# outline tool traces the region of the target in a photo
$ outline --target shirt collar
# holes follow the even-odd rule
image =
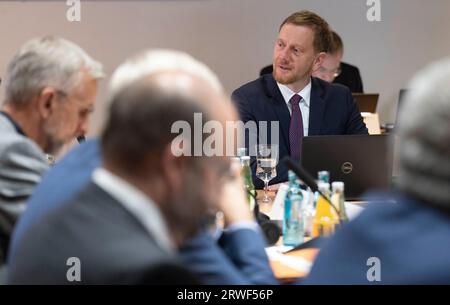
[[[167,226],[158,207],[153,201],[140,191],[130,184],[107,170],[103,168],[98,168],[93,172],[92,181],[114,198],[140,222],[159,245],[160,247],[170,253],[174,252],[175,247],[172,240],[170,239]]]
[[[289,102],[293,95],[297,94],[301,96],[303,101],[308,108],[310,105],[310,100],[312,84],[310,79],[309,83],[304,87],[301,91],[297,92],[292,91],[289,87],[283,84],[281,84],[277,82],[277,84],[284,99],[286,103],[290,103]]]
[[[3,111],[0,111],[0,114],[4,116],[13,126],[17,133],[18,133],[26,137],[26,136],[22,129],[14,120],[9,114]]]

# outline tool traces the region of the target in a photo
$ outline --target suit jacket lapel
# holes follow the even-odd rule
[[[323,91],[318,81],[314,78],[312,78],[312,82],[311,95],[310,103],[309,126],[309,131],[308,135],[312,136],[315,135],[319,135],[324,112],[325,108],[325,102],[323,98]]]
[[[289,152],[289,139],[288,134],[289,136],[290,115],[289,110],[279,89],[277,84],[274,79],[272,75],[266,75],[264,78],[264,84],[266,88],[266,94],[269,98],[273,106],[272,108],[274,111],[278,119],[281,132],[280,133],[284,140],[283,142],[280,138],[280,144],[284,142],[287,146]]]

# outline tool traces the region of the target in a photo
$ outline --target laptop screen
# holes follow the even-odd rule
[[[311,175],[316,176],[319,171],[326,170],[330,172],[330,181],[343,181],[345,184],[345,195],[347,199],[355,200],[360,199],[362,194],[370,189],[379,189],[386,190],[391,187],[392,171],[392,144],[391,146],[392,137],[387,135],[342,135],[338,136],[320,136],[304,137],[302,147],[302,158],[301,162],[303,166]]]
[[[396,121],[395,123],[397,126],[398,122],[399,114],[400,114],[402,107],[403,104],[406,96],[408,92],[408,89],[401,89],[399,93],[399,97],[397,107]]]
[[[356,93],[352,93],[352,95],[354,99],[358,106],[359,111],[362,112],[376,113],[377,111],[377,104],[379,96],[379,94],[370,94]]]

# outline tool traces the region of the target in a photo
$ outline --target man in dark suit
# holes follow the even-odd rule
[[[279,158],[289,155],[295,159],[300,160],[301,144],[303,136],[319,135],[358,134],[368,134],[367,129],[349,90],[343,86],[331,84],[311,76],[321,65],[331,44],[332,38],[328,24],[320,16],[308,11],[301,11],[291,15],[281,24],[273,55],[273,75],[267,74],[254,81],[244,85],[233,92],[232,97],[236,104],[241,118],[244,122],[279,122],[279,132],[274,135],[267,131],[267,142],[274,144],[279,144]],[[246,138],[246,144],[252,156],[256,155],[252,143],[264,141],[258,137],[262,132],[258,126],[258,136],[252,133]],[[271,183],[287,181],[287,170],[281,162],[277,166],[277,177]],[[262,182],[258,179],[254,179],[255,184],[261,188]]]
[[[364,93],[363,83],[362,80],[359,69],[356,66],[340,61],[340,70],[333,82],[337,84],[341,84],[349,88],[352,93]]]
[[[400,174],[397,180],[396,193],[384,195],[385,199],[380,199],[380,194],[376,194],[376,202],[371,203],[358,217],[344,226],[322,248],[305,283],[312,284],[397,284],[409,285],[438,284],[450,284],[450,250],[448,246],[450,242],[450,103],[450,92],[447,87],[450,82],[450,61],[446,59],[435,63],[419,72],[410,85],[411,90],[402,108],[398,133]]]
[[[88,140],[64,158],[46,175],[29,202],[30,207],[20,220],[14,233],[9,254],[9,262],[11,266],[11,282],[24,282],[24,277],[32,266],[27,248],[39,251],[46,260],[51,261],[65,255],[60,253],[53,255],[32,242],[37,232],[56,243],[67,243],[62,239],[73,238],[50,232],[57,218],[63,219],[61,227],[69,227],[77,237],[75,245],[66,245],[69,249],[62,252],[73,251],[82,256],[86,255],[86,249],[93,249],[87,253],[87,262],[94,262],[101,255],[105,255],[105,262],[95,278],[85,278],[81,283],[146,283],[160,283],[152,280],[165,269],[171,272],[165,275],[162,283],[188,283],[190,273],[181,269],[172,249],[168,249],[159,225],[159,235],[151,234],[150,238],[142,231],[134,238],[124,242],[120,236],[133,235],[133,231],[139,229],[134,223],[141,223],[148,227],[150,221],[159,223],[141,207],[139,212],[138,206],[131,206],[131,216],[118,207],[114,197],[106,206],[97,204],[103,199],[91,197],[91,193],[99,193],[96,184],[110,192],[113,197],[120,196],[127,210],[127,201],[141,201],[133,196],[133,192],[126,198],[120,195],[120,183],[113,189],[108,183],[109,174],[97,169],[101,159],[98,141]],[[219,247],[215,239],[204,229],[192,239],[182,242],[181,261],[190,270],[205,284],[272,284],[276,282],[264,251],[264,243],[256,225],[251,219],[240,182],[232,188],[227,182],[221,192],[213,186],[210,197],[215,198],[221,193],[219,205],[224,212],[227,229],[221,238],[223,249]],[[143,78],[169,70],[184,71],[182,75],[184,80],[194,77],[204,78],[209,82],[201,86],[207,88],[211,87],[220,92],[220,85],[213,74],[203,65],[184,53],[166,50],[146,52],[130,59],[118,68],[112,78],[110,90],[115,96],[137,78]],[[177,220],[173,227],[189,231],[185,226],[189,223],[190,214],[195,212],[191,204],[201,203],[200,197],[195,200],[190,196],[199,193],[200,177],[195,178],[191,173],[189,181],[182,185],[187,189],[179,192],[179,203],[162,208],[164,216],[170,215]],[[91,227],[90,218],[101,217],[104,228],[92,228],[88,238],[80,237],[84,229],[78,230],[65,222],[71,220],[75,224],[72,213],[85,215],[82,228]],[[42,276],[38,273],[35,277],[26,281],[36,283],[55,282],[54,274]],[[213,103],[212,108],[217,108],[218,113],[229,113],[227,103],[216,105],[209,98],[206,105]],[[167,104],[167,108],[178,108],[188,117],[189,112],[183,104],[176,106]],[[94,245],[98,240],[98,235],[102,235],[105,252]],[[161,131],[170,129],[160,128],[149,123],[156,120],[147,120],[148,128]],[[88,200],[94,207],[88,211],[88,207],[79,210]],[[120,124],[111,122],[121,133],[129,129],[120,128]],[[130,146],[131,138],[116,144]],[[88,275],[94,276],[95,267],[89,266]],[[115,256],[115,252],[122,254],[129,262]],[[216,185],[219,181],[224,182],[223,178],[210,180]],[[110,279],[116,272],[122,272],[116,279]],[[90,177],[94,170],[94,190]],[[157,183],[158,190],[169,187]],[[114,242],[114,235],[107,234],[109,230],[117,233]],[[164,77],[165,80],[171,79],[170,85],[178,79]],[[155,165],[149,172],[155,171],[161,165]],[[155,142],[146,138],[147,146]],[[119,260],[117,264],[110,262],[112,258]],[[128,254],[127,251],[134,251],[135,247],[138,253]],[[167,116],[170,111],[165,108],[164,115]],[[143,271],[135,270],[140,264]],[[174,167],[170,175],[177,174]],[[122,124],[130,124],[132,118]],[[115,217],[109,217],[109,210]],[[50,224],[47,230],[43,224]],[[86,184],[91,185],[87,191]],[[150,190],[156,186],[149,185]],[[181,272],[177,275],[173,270]],[[80,258],[82,264],[85,259]]]

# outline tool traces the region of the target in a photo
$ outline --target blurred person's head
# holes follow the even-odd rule
[[[399,117],[398,132],[400,140],[399,153],[399,171],[398,186],[401,190],[437,207],[450,211],[450,59],[448,58],[430,65],[418,73],[411,82],[407,97]]]
[[[93,110],[97,92],[97,81],[104,76],[101,64],[93,59],[77,45],[65,39],[48,36],[31,40],[21,47],[9,63],[5,79],[5,99],[3,108],[19,125],[27,136],[39,145],[44,152],[54,154],[65,144],[77,137],[82,136],[87,132],[89,115]]]
[[[340,74],[341,70],[341,62],[343,55],[343,44],[341,39],[337,33],[333,31],[332,34],[332,42],[328,51],[324,57],[323,61],[317,70],[312,73],[312,76],[317,77],[323,80],[331,83]]]
[[[342,59],[344,51],[344,47],[343,42],[340,36],[334,31],[332,31],[332,43],[328,52],[329,53],[333,55],[336,55],[339,59],[340,60]]]
[[[167,49],[152,49],[140,53],[128,59],[117,68],[113,74],[109,83],[109,95],[111,99],[123,88],[144,77],[158,72],[169,71],[182,71],[202,78],[206,80],[210,86],[218,91],[222,91],[222,86],[217,76],[204,64],[198,61],[188,54],[180,51]]]
[[[223,125],[226,120],[235,120],[237,116],[229,100],[224,97],[220,84],[213,72],[203,64],[186,54],[168,50],[158,50],[144,53],[127,61],[117,69],[112,78],[110,86],[109,113],[101,139],[102,155],[105,168],[132,184],[154,201],[160,209],[166,221],[174,241],[178,245],[197,231],[208,210],[215,209],[222,179],[228,175],[230,165],[228,158],[220,156],[179,156],[173,151],[172,142],[178,135],[171,130],[174,123],[180,121],[186,122],[194,130],[194,113],[202,114],[203,122],[210,120],[219,120]],[[189,144],[196,145],[193,134]],[[206,137],[203,133],[200,137],[202,144]]]
[[[332,41],[331,32],[328,23],[322,18],[313,12],[307,11],[299,11],[286,18],[281,25],[275,45],[273,57],[273,75],[275,80],[280,83],[289,86],[292,90],[296,91],[300,90],[307,85],[313,72],[317,70],[321,65],[325,56],[329,49]]]

